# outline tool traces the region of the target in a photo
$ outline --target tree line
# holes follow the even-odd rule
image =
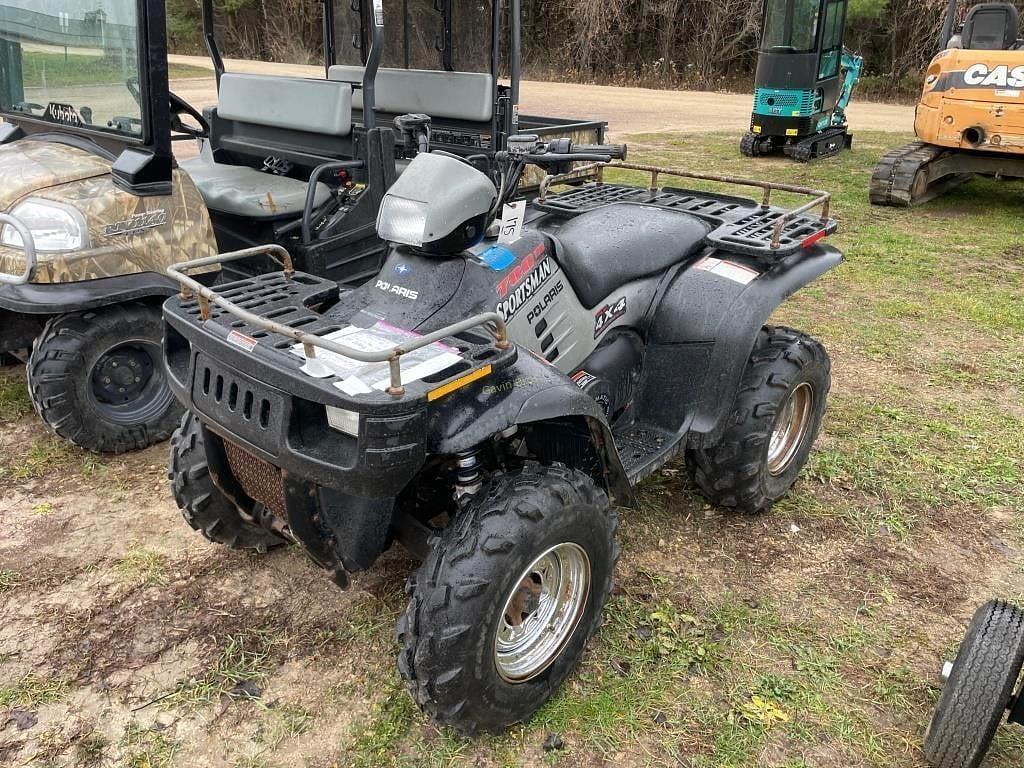
[[[557,4],[544,0],[523,0],[523,64],[526,77],[654,87],[746,90],[755,65],[761,6],[757,0],[569,0]],[[850,0],[846,35],[847,45],[865,57],[864,90],[877,97],[917,96],[923,70],[936,50],[947,0]],[[216,0],[218,37],[226,55],[273,61],[313,63],[321,61],[321,3],[317,0]],[[167,0],[168,28],[172,50],[183,53],[202,53],[199,0]]]

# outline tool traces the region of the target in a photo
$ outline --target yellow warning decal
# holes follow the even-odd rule
[[[798,134],[798,129],[787,129],[786,131],[786,135],[789,136],[797,136]]]
[[[762,127],[758,125],[754,125],[752,128],[752,132],[756,134],[760,134],[762,131]]]
[[[428,402],[432,402],[445,396],[472,383],[488,376],[492,373],[492,365],[486,365],[484,367],[460,377],[438,388],[428,392],[427,397]]]
[[[801,115],[800,110],[794,110],[793,112],[792,110],[791,116],[795,116],[797,117]]]

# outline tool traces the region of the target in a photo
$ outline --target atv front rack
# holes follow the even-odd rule
[[[386,393],[398,398],[405,394],[401,373],[401,356],[477,327],[484,327],[494,337],[496,349],[504,350],[510,347],[505,324],[500,315],[494,312],[482,313],[419,337],[412,341],[381,352],[370,352],[356,349],[275,321],[249,311],[185,274],[192,270],[265,255],[281,267],[285,280],[291,280],[296,273],[290,255],[285,248],[276,244],[269,244],[171,265],[166,273],[180,284],[182,300],[198,299],[201,321],[211,320],[213,304],[249,325],[295,340],[302,345],[307,362],[315,361],[318,348],[365,363],[389,363],[390,381]]]
[[[11,227],[18,233],[22,240],[22,248],[24,252],[25,270],[20,274],[0,272],[0,284],[21,285],[28,283],[35,271],[37,262],[34,239],[30,229],[19,219],[9,214],[0,213],[0,233],[7,226]]]
[[[578,167],[568,174],[547,176],[541,184],[535,207],[556,215],[573,216],[610,204],[627,203],[658,206],[693,214],[711,223],[714,229],[705,238],[710,243],[754,256],[780,257],[810,245],[837,230],[837,222],[829,217],[831,193],[801,186],[760,181],[724,175],[701,173],[655,166],[621,162],[607,163],[599,162]],[[657,186],[662,175],[762,189],[761,203],[745,198]],[[606,183],[603,176],[606,169],[634,170],[649,173],[651,178],[648,188]],[[771,198],[774,191],[807,195],[813,199],[794,209],[772,207]],[[577,180],[576,173],[597,170],[597,182],[582,186],[575,186],[566,192],[549,196],[550,187],[560,183]],[[809,215],[811,211],[820,207],[820,216]]]

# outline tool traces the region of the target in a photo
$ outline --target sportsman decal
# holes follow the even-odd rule
[[[503,294],[500,283],[498,287],[499,295],[507,295],[497,306],[496,310],[506,323],[513,318],[520,309],[538,292],[541,287],[551,276],[554,270],[552,261],[545,257],[533,270],[526,275],[525,279],[509,293],[507,287]],[[532,260],[532,254],[524,260],[523,265]]]
[[[595,315],[595,321],[594,338],[596,339],[618,319],[624,315],[626,311],[626,297],[621,298],[602,307]]]
[[[496,290],[500,298],[506,297],[512,289],[526,278],[535,267],[545,251],[545,245],[539,245],[531,252],[502,279],[496,286]]]

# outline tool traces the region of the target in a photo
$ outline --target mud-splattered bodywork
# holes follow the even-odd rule
[[[174,170],[172,195],[165,196],[136,196],[113,185],[110,161],[87,151],[67,144],[27,138],[0,147],[0,211],[10,213],[23,199],[30,198],[52,201],[76,209],[84,219],[88,234],[85,248],[69,252],[37,252],[37,266],[30,282],[39,284],[68,283],[149,272],[163,273],[169,264],[216,254],[217,248],[213,229],[202,197],[186,173]],[[24,272],[24,254],[22,249],[0,246],[0,271],[17,274]]]

